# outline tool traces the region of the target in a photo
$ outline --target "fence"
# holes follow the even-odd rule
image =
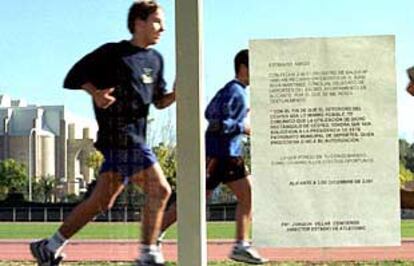
[[[72,211],[73,207],[0,207],[0,222],[62,222],[66,217]],[[100,222],[121,222],[140,221],[142,212],[141,208],[133,208],[126,206],[124,207],[115,207],[108,211],[97,215],[94,220]],[[235,205],[224,205],[216,206],[212,205],[207,207],[207,220],[212,221],[231,221],[235,219]]]
[[[0,207],[0,222],[62,222],[68,214],[72,211],[73,207]],[[141,221],[141,208],[133,208],[126,206],[124,207],[116,207],[106,212],[97,215],[94,220],[100,222],[124,222]],[[235,206],[233,203],[228,205],[211,205],[207,206],[207,211],[206,216],[208,221],[235,221]],[[401,209],[401,219],[414,219],[414,210]]]

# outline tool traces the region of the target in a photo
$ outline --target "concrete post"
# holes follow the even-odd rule
[[[176,0],[176,42],[177,64],[177,109],[178,177],[178,260],[178,264],[182,266],[207,266],[206,231],[205,206],[205,189],[204,148],[202,107],[200,103],[203,98],[203,81],[202,76],[203,72],[202,49],[202,12],[203,0]]]

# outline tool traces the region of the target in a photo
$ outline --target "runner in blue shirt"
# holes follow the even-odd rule
[[[218,92],[209,104],[205,112],[205,117],[208,121],[208,127],[205,134],[206,142],[206,155],[210,157],[239,157],[243,155],[242,139],[244,134],[250,134],[250,128],[244,121],[248,111],[248,106],[246,97],[246,84],[236,78],[228,83],[220,90]]]
[[[248,50],[242,50],[235,57],[234,61],[236,78],[219,90],[207,107],[205,112],[205,116],[208,121],[208,126],[205,134],[206,150],[206,169],[207,179],[206,181],[207,197],[211,196],[214,190],[221,183],[226,184],[233,192],[236,196],[238,201],[236,213],[236,242],[229,257],[234,260],[252,264],[262,264],[267,262],[250,244],[248,240],[252,213],[252,201],[251,194],[252,188],[251,177],[245,165],[243,158],[243,148],[242,139],[244,135],[250,135],[251,131],[250,125],[246,117],[249,111],[246,96],[246,89],[249,84]],[[176,221],[176,213],[175,194],[170,200],[170,205],[165,213],[162,228],[162,234],[160,235],[158,244],[160,245],[164,234],[167,228]]]

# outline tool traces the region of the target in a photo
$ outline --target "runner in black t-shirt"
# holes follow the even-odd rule
[[[175,90],[171,93],[166,92],[163,76],[163,58],[157,51],[148,47],[158,42],[161,34],[164,30],[164,15],[162,9],[156,2],[149,0],[134,2],[129,11],[128,20],[128,28],[132,35],[132,40],[105,44],[84,57],[72,67],[64,82],[64,87],[70,89],[83,89],[92,96],[95,113],[99,128],[97,140],[94,146],[104,154],[104,160],[96,186],[90,197],[75,208],[52,237],[31,244],[31,250],[39,265],[58,265],[63,257],[61,252],[68,240],[98,214],[112,207],[116,198],[128,182],[132,182],[143,187],[147,197],[144,208],[141,255],[137,265],[164,265],[163,256],[155,244],[160,228],[166,202],[171,193],[171,189],[152,151],[145,143],[148,110],[151,103],[160,109],[168,106],[175,101]]]

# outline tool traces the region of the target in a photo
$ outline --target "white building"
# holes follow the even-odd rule
[[[41,106],[29,105],[25,102],[20,100],[13,100],[6,95],[0,95],[0,160],[11,158],[23,163],[27,166],[29,180],[46,176],[54,176],[64,187],[65,193],[70,193],[78,194],[85,184],[89,183],[93,177],[92,171],[86,165],[86,160],[90,152],[93,152],[93,139],[90,138],[89,127],[83,129],[83,135],[81,139],[75,139],[75,127],[76,121],[70,121],[69,115],[63,106]]]

